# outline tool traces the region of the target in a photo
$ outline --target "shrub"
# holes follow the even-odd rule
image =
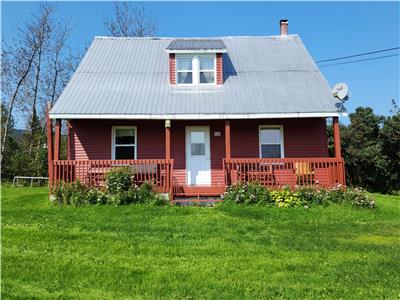
[[[344,193],[344,198],[350,203],[355,206],[370,208],[376,208],[376,203],[374,199],[369,195],[361,188],[348,188]]]
[[[140,203],[154,205],[164,205],[168,204],[168,198],[162,195],[157,193],[154,187],[151,183],[144,183],[140,186],[132,186],[127,190],[119,190],[117,193],[115,189],[111,194],[108,188],[104,190],[97,188],[89,188],[83,185],[79,182],[67,183],[59,183],[51,192],[53,201],[61,205],[71,205],[76,206],[90,204],[103,204],[116,205],[114,206]]]
[[[60,182],[53,188],[52,192],[54,199],[58,204],[75,205],[79,205],[84,204],[86,200],[85,195],[88,189],[78,181],[71,183],[64,183]]]
[[[232,203],[248,205],[253,204],[264,205],[268,204],[272,201],[271,196],[269,191],[263,187],[260,183],[254,182],[249,182],[251,183],[231,185],[221,198],[227,203]]]
[[[106,174],[106,182],[107,190],[109,194],[117,194],[119,193],[128,191],[132,186],[133,178],[132,179],[131,171],[129,167],[119,167],[111,170]]]
[[[258,183],[249,183],[247,184],[237,184],[229,187],[222,197],[225,203],[232,203],[244,205],[252,205],[256,204],[263,205],[274,205],[278,207],[287,207],[317,205],[329,205],[333,203],[347,205],[345,204],[361,207],[372,208],[376,207],[375,201],[361,188],[349,188],[345,189],[339,185],[328,190],[324,189],[317,189],[309,187],[302,187],[292,191],[287,187],[270,191]]]
[[[272,199],[278,207],[287,207],[298,206],[302,205],[302,200],[301,202],[300,194],[296,191],[297,192],[293,192],[288,188],[286,186],[286,188],[274,190],[270,193]]]

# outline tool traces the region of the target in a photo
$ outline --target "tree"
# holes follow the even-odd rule
[[[2,133],[2,141],[0,162],[2,162],[7,141],[13,110],[16,103],[21,95],[21,91],[28,75],[32,68],[34,59],[37,52],[37,48],[30,48],[25,41],[23,41],[14,47],[8,47],[3,41],[2,54],[2,62],[1,66],[2,70],[2,79],[1,83],[2,89],[2,103],[8,103],[7,113],[2,118],[2,125],[4,122],[4,129]]]
[[[122,1],[120,2],[114,2],[114,17],[110,20],[104,20],[104,26],[108,34],[112,36],[119,37],[137,37],[154,36],[156,29],[156,24],[155,20],[152,15],[148,13],[144,6],[135,2]]]
[[[382,146],[382,152],[388,161],[388,176],[387,180],[388,182],[389,190],[400,190],[400,113],[398,110],[395,115],[389,117],[384,121],[383,126],[380,133],[380,142]]]
[[[342,133],[342,140],[343,154],[346,164],[346,170],[348,181],[351,185],[363,186],[372,190],[387,190],[388,167],[387,158],[384,154],[379,139],[380,128],[384,119],[382,116],[376,116],[371,108],[367,108],[357,107],[356,112],[349,115],[351,123]]]
[[[20,148],[19,155],[28,159],[17,173],[21,174],[28,171],[32,174],[42,175],[47,169],[43,167],[46,162],[47,151],[45,129],[45,108],[47,102],[53,104],[61,93],[78,63],[77,56],[73,55],[72,51],[66,44],[72,28],[68,22],[55,18],[55,5],[43,2],[25,23],[21,23],[17,29],[19,33],[18,38],[11,41],[9,46],[3,40],[2,57],[2,102],[8,114],[3,114],[2,125],[2,159],[7,155],[7,162],[17,164],[18,160],[11,160],[12,153],[4,151],[7,147],[9,132],[14,109],[18,109],[26,119],[27,132],[22,141],[17,141]],[[18,170],[10,167],[9,170]]]

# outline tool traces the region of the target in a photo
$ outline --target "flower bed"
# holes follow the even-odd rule
[[[89,188],[79,182],[67,183],[61,182],[51,190],[51,199],[56,203],[62,205],[72,205],[77,206],[81,205],[98,204],[122,205],[144,203],[142,204],[165,205],[169,202],[166,196],[156,192],[154,186],[150,183],[145,183],[140,186],[134,185],[134,179],[131,175],[129,169],[123,168],[110,170],[106,177],[106,186],[101,188]]]
[[[268,205],[280,207],[288,207],[303,206],[306,208],[316,205],[324,205],[337,204],[350,205],[358,207],[371,208],[376,208],[375,200],[361,188],[347,188],[345,189],[340,186],[331,189],[297,188],[294,191],[286,187],[274,190],[269,190],[256,182],[241,184],[234,185],[228,188],[226,192],[222,195],[223,203],[229,203],[243,205]]]

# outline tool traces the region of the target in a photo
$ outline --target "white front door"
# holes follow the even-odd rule
[[[210,133],[209,126],[187,126],[186,129],[186,158],[187,180],[187,185],[211,185],[211,170],[210,147]]]

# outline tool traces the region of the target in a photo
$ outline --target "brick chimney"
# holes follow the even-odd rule
[[[280,20],[280,34],[281,36],[285,36],[288,35],[288,21],[287,19],[284,19]]]

